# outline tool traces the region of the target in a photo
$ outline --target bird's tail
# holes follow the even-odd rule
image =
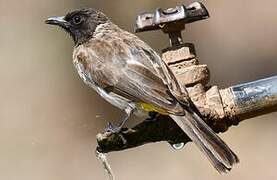
[[[180,127],[190,138],[197,146],[206,156],[214,167],[216,168],[219,173],[225,173],[231,170],[233,165],[239,162],[238,158],[219,136],[218,137],[212,129],[194,112],[186,112],[186,116],[181,116],[169,115]]]

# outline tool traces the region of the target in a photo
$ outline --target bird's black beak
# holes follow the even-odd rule
[[[59,26],[65,29],[67,29],[70,25],[71,24],[64,19],[66,17],[62,16],[58,16],[60,17],[52,17],[48,18],[45,22],[46,24],[55,25]]]

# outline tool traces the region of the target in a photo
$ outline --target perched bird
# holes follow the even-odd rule
[[[125,122],[134,112],[139,113],[153,111],[162,114],[169,115],[191,139],[206,156],[215,168],[221,173],[231,170],[232,166],[239,161],[237,156],[231,150],[202,119],[191,101],[185,88],[180,85],[172,72],[155,51],[148,45],[133,34],[121,29],[116,25],[103,13],[93,9],[89,8],[74,11],[69,13],[65,16],[59,17],[53,17],[46,20],[46,24],[56,25],[61,27],[72,36],[75,44],[73,55],[73,63],[79,75],[86,84],[93,89],[106,100],[115,106],[125,111],[126,113],[119,127],[110,126],[109,130],[115,132],[119,132]]]

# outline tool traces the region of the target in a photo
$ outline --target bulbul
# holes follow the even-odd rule
[[[59,17],[53,17],[46,20],[46,24],[56,25],[61,27],[72,36],[75,44],[73,54],[73,63],[79,75],[84,82],[106,100],[113,105],[126,112],[121,124],[118,128],[110,127],[111,131],[118,132],[126,121],[133,113],[152,112],[169,115],[191,139],[206,156],[214,167],[221,173],[231,170],[232,166],[239,161],[237,156],[231,150],[202,119],[196,109],[189,97],[185,87],[181,86],[172,72],[155,51],[148,45],[133,34],[126,31],[115,25],[103,12],[89,8],[74,11],[69,13],[65,16]]]

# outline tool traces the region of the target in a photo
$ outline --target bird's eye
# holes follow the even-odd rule
[[[73,17],[73,23],[77,25],[81,23],[82,22],[82,18],[78,15],[77,15]]]

